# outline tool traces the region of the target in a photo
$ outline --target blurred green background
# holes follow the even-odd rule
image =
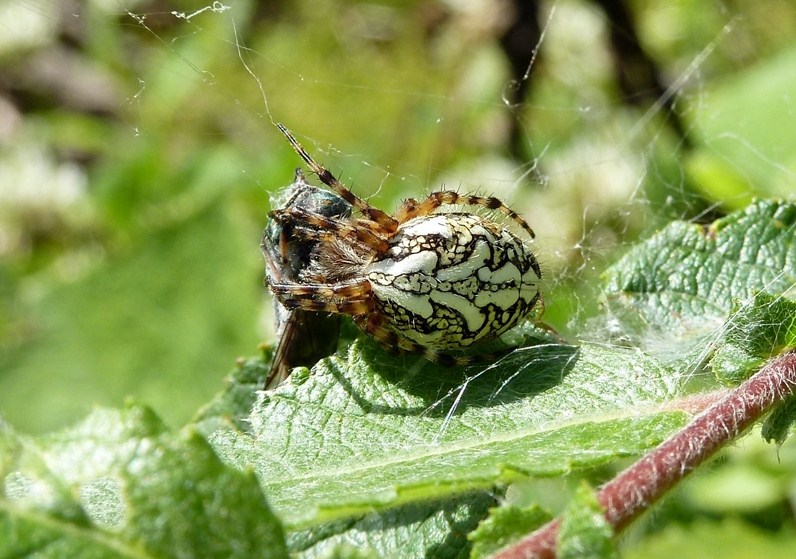
[[[539,254],[548,277],[547,321],[576,337],[597,303],[599,271],[638,237],[675,218],[705,220],[745,204],[753,196],[785,195],[792,189],[796,144],[792,92],[796,83],[796,5],[784,2],[627,2],[625,23],[593,2],[381,1],[215,2],[108,0],[53,2],[0,0],[0,333],[0,413],[22,431],[41,432],[75,421],[95,404],[118,406],[128,395],[152,405],[172,426],[180,426],[219,389],[238,356],[255,354],[258,341],[273,341],[258,246],[271,192],[289,183],[299,161],[271,123],[284,122],[319,160],[379,207],[390,209],[406,196],[420,197],[443,184],[450,188],[498,195],[529,219],[537,233]],[[654,71],[640,64],[637,51],[646,55]]]

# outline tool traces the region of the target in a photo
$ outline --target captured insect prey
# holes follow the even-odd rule
[[[336,350],[339,336],[339,317],[328,313],[286,308],[278,298],[274,298],[275,331],[278,341],[270,371],[265,383],[264,389],[274,388],[284,381],[294,367],[303,366],[310,367]],[[295,224],[272,219],[267,224],[260,246],[266,261],[266,280],[269,285],[300,281],[301,272],[309,266],[312,252],[319,241],[311,238],[304,238],[295,232]],[[348,218],[351,214],[351,205],[335,194],[307,184],[301,169],[296,169],[294,182],[274,195],[270,205],[278,210],[294,208],[328,217]]]
[[[289,310],[350,316],[359,328],[394,353],[414,352],[433,362],[448,365],[469,364],[498,355],[462,351],[507,332],[540,303],[541,268],[528,245],[535,235],[528,223],[497,198],[458,194],[453,191],[435,191],[423,200],[406,199],[392,216],[374,207],[350,191],[327,170],[316,162],[283,125],[277,125],[291,145],[318,178],[335,192],[322,191],[339,206],[323,206],[318,190],[302,199],[295,197],[271,212],[272,222],[262,242],[268,264],[268,284],[277,302]],[[498,222],[474,213],[460,211],[436,212],[442,206],[475,206],[498,212],[518,225],[525,241]],[[296,176],[303,189],[311,188]],[[352,208],[360,215],[351,216]]]

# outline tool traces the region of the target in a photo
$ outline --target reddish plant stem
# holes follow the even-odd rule
[[[688,474],[749,427],[774,405],[792,395],[796,387],[796,353],[787,353],[772,360],[757,373],[698,416],[688,425],[601,488],[597,496],[605,511],[605,516],[617,533],[641,514]],[[556,555],[556,540],[561,522],[560,517],[543,526],[522,540],[496,555],[495,559],[553,559]]]

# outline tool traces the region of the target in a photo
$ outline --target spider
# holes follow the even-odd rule
[[[297,282],[269,283],[273,294],[286,308],[350,315],[357,326],[388,349],[398,353],[417,353],[431,361],[447,365],[470,364],[487,356],[452,355],[477,343],[492,339],[515,326],[540,300],[541,269],[534,255],[520,238],[503,226],[476,213],[458,212],[433,213],[442,206],[454,205],[480,206],[503,214],[517,223],[531,240],[536,236],[527,222],[497,198],[458,194],[453,191],[436,191],[421,201],[410,198],[404,201],[392,216],[372,206],[352,192],[307,153],[288,129],[276,124],[291,146],[321,181],[357,210],[362,217],[329,216],[295,205],[272,211],[270,216],[283,225],[290,225],[299,238],[315,241],[309,265],[301,271]]]

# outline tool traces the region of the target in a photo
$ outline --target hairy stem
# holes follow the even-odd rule
[[[691,423],[600,489],[598,498],[605,510],[605,516],[617,533],[646,510],[678,482],[753,424],[774,405],[793,395],[796,384],[796,353],[787,353],[770,361],[757,373],[694,419]],[[553,559],[556,554],[556,540],[561,520],[557,518],[494,557],[502,559],[517,559],[524,558]]]

